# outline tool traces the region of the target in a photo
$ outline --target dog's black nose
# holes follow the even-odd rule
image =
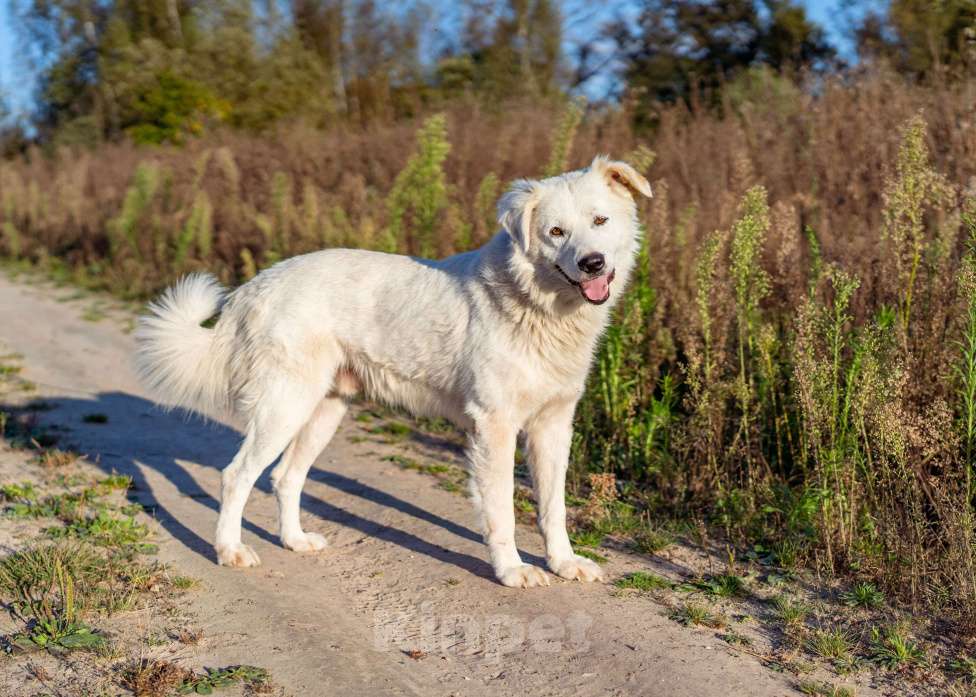
[[[578,263],[578,267],[583,271],[587,273],[594,274],[598,273],[604,269],[605,265],[605,258],[603,254],[599,253],[591,253],[581,258]]]

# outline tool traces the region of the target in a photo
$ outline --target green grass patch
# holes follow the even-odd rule
[[[4,508],[4,514],[9,517],[18,518],[57,518],[64,521],[74,521],[80,517],[82,510],[97,498],[97,493],[90,489],[85,489],[80,492],[69,492],[37,498],[37,492],[30,492],[33,496],[16,499],[10,498],[8,504]]]
[[[104,490],[111,491],[115,490],[120,491],[125,491],[131,488],[133,480],[131,476],[114,473],[98,481],[97,485]]]
[[[170,583],[172,587],[178,590],[188,590],[199,585],[200,581],[197,579],[189,576],[181,575],[177,575],[170,578]]]
[[[800,681],[796,687],[800,693],[813,697],[855,697],[855,693],[852,689],[845,686],[834,686],[827,682],[807,681]]]
[[[854,585],[849,591],[842,593],[840,597],[844,604],[850,607],[855,607],[867,609],[874,609],[880,607],[884,604],[885,596],[873,583],[862,582]]]
[[[927,665],[927,658],[923,649],[909,637],[905,627],[897,625],[882,628],[872,627],[869,642],[869,656],[871,661],[879,665],[893,669],[908,665]]]
[[[184,680],[177,689],[178,694],[184,695],[191,694],[210,695],[215,690],[242,683],[252,686],[266,685],[270,680],[269,672],[264,669],[247,665],[242,665],[219,669],[207,669],[206,674],[198,674]]]
[[[810,606],[802,602],[792,599],[785,595],[779,595],[772,601],[774,617],[783,623],[789,629],[797,628],[803,626],[812,610]]]
[[[724,598],[743,597],[748,595],[745,579],[735,574],[721,574],[701,580],[690,581],[679,584],[676,588],[681,591],[690,592],[700,591],[712,596]]]
[[[728,632],[718,637],[727,643],[734,646],[751,646],[752,641],[748,636],[735,632]]]
[[[849,631],[840,627],[828,628],[830,629],[819,628],[812,631],[806,641],[806,647],[809,652],[823,659],[843,662],[848,661],[853,657],[854,645],[853,637]]]
[[[394,442],[406,439],[413,434],[413,429],[406,424],[394,421],[388,421],[369,429],[370,433],[378,435],[386,436],[387,440]]]
[[[976,658],[962,654],[950,662],[950,668],[964,679],[971,683],[976,683]]]
[[[20,484],[5,484],[0,487],[0,495],[5,501],[35,502],[39,499],[39,494],[34,484],[27,482]]]
[[[651,555],[655,554],[665,549],[675,543],[676,539],[675,535],[671,531],[661,528],[647,526],[633,533],[632,538],[632,546],[634,550],[640,553]]]
[[[671,589],[673,586],[672,582],[661,576],[649,572],[637,571],[628,574],[614,581],[614,585],[623,589],[634,589],[642,591],[648,591],[666,589]]]
[[[575,529],[569,536],[574,548],[579,546],[595,548],[601,545],[606,536],[602,531],[586,528],[588,529]]]
[[[703,626],[716,629],[722,629],[728,626],[729,622],[727,617],[723,614],[715,612],[705,605],[694,603],[685,603],[674,609],[669,615],[671,619],[685,626]]]
[[[593,561],[599,564],[607,563],[606,562],[608,558],[597,553],[590,550],[582,549],[576,549],[575,552],[578,555],[584,557]]]
[[[516,488],[513,501],[516,511],[526,514],[536,514],[536,505],[529,492],[521,488]]]
[[[447,479],[442,479],[438,482],[438,486],[442,489],[449,492],[454,493],[465,494],[466,488],[462,483]]]
[[[78,599],[87,595],[86,591],[102,578],[103,566],[100,558],[82,546],[69,545],[36,546],[9,556],[0,561],[0,596],[6,599],[13,614],[25,623],[25,630],[8,638],[10,644],[24,650],[44,648],[65,650],[98,648],[104,644],[104,638],[80,620]]]
[[[150,535],[148,527],[131,516],[120,518],[113,516],[108,510],[101,510],[96,515],[77,520],[61,528],[50,528],[45,532],[53,538],[72,538],[85,540],[101,546],[118,548],[135,547],[140,553],[153,553],[156,547],[143,542]]]
[[[396,454],[394,455],[384,456],[381,460],[392,462],[402,469],[415,471],[430,475],[436,475],[448,473],[451,469],[449,465],[441,464],[433,464],[423,463],[403,455]]]

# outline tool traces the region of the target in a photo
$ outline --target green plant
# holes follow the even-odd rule
[[[717,629],[725,628],[728,624],[728,619],[723,615],[719,613],[715,613],[706,606],[694,603],[685,603],[680,606],[671,612],[670,618],[675,621],[686,626],[704,626]]]
[[[586,104],[585,98],[579,98],[568,101],[561,119],[553,135],[550,158],[542,173],[542,177],[551,177],[566,171],[569,153],[578,128],[582,119]]]
[[[6,252],[11,258],[16,259],[22,254],[23,244],[20,234],[15,226],[9,221],[4,221],[0,229],[0,240],[2,240],[6,248]]]
[[[899,304],[899,316],[901,328],[907,342],[918,273],[928,241],[925,216],[927,210],[944,202],[949,197],[949,189],[943,177],[930,166],[928,149],[925,142],[927,125],[921,114],[917,114],[904,126],[901,145],[893,174],[886,183],[884,194],[884,226],[883,235],[892,245],[892,260],[901,285],[901,296]]]
[[[132,476],[114,473],[105,477],[97,482],[98,486],[107,491],[115,490],[124,491],[132,487]]]
[[[574,547],[579,546],[596,548],[600,546],[607,534],[598,529],[588,528],[576,529],[570,533],[570,539]]]
[[[850,659],[853,654],[854,646],[853,637],[849,631],[841,627],[836,627],[829,629],[819,628],[812,630],[806,641],[806,648],[812,653],[822,658],[837,661],[845,661]]]
[[[884,594],[876,588],[874,584],[866,582],[856,584],[848,591],[841,594],[841,600],[847,605],[853,607],[859,607],[869,609],[880,607],[884,602]]]
[[[388,421],[368,430],[371,433],[387,436],[392,441],[397,441],[405,439],[413,434],[413,429],[408,425],[401,422],[392,421]]]
[[[959,674],[971,683],[976,683],[976,658],[964,655],[961,655],[950,662],[950,668]]]
[[[593,561],[599,564],[605,563],[609,560],[605,557],[597,553],[590,550],[584,549],[575,549],[575,553],[580,556],[584,557]]]
[[[177,237],[173,257],[173,265],[175,269],[184,269],[191,247],[196,247],[198,258],[207,259],[211,254],[213,243],[213,207],[206,192],[200,190],[197,194],[185,223]]]
[[[662,527],[654,527],[646,524],[632,534],[633,544],[633,548],[640,553],[651,555],[655,554],[667,548],[675,543],[676,537],[672,531]]]
[[[648,572],[643,572],[639,571],[630,573],[614,581],[614,585],[623,589],[633,589],[643,591],[648,591],[666,589],[670,589],[674,584],[661,576]]]
[[[7,501],[15,501],[20,500],[29,503],[37,502],[39,494],[34,484],[27,482],[21,484],[8,484],[0,485],[0,493]]]
[[[757,348],[760,318],[760,304],[770,291],[770,278],[761,263],[762,248],[769,225],[769,213],[766,190],[762,187],[754,187],[748,191],[741,205],[738,220],[733,224],[731,246],[731,273],[736,302],[739,371],[735,391],[740,410],[740,425],[737,437],[743,439],[747,466],[751,468],[752,451],[751,438],[755,393],[753,365]]]
[[[923,649],[908,636],[905,626],[893,625],[884,628],[872,627],[869,642],[869,653],[872,661],[888,668],[896,668],[908,664],[923,665],[927,663],[926,655]]]
[[[746,635],[735,632],[729,632],[720,636],[721,639],[729,644],[736,646],[749,646],[752,644],[752,640]]]
[[[184,679],[177,689],[178,694],[189,694],[193,693],[204,695],[212,694],[213,690],[231,686],[236,683],[244,683],[252,685],[263,685],[269,682],[270,677],[265,669],[247,665],[241,665],[218,669],[208,669],[204,675],[197,675]]]
[[[959,289],[964,305],[962,337],[956,341],[958,352],[954,367],[957,384],[957,413],[963,442],[967,501],[974,501],[976,481],[976,198],[967,199],[963,221],[969,235],[967,252],[962,260],[959,277]]]
[[[196,586],[199,584],[199,580],[192,577],[181,575],[171,577],[170,582],[174,588],[181,590],[187,590]]]
[[[812,609],[809,605],[793,599],[786,595],[780,595],[773,599],[774,616],[778,619],[785,625],[787,629],[795,629],[803,626]]]
[[[855,693],[852,688],[844,686],[834,686],[827,682],[803,681],[797,684],[797,688],[802,694],[814,697],[855,697]]]
[[[58,648],[66,650],[85,648],[96,648],[104,644],[104,637],[80,621],[75,592],[77,582],[90,585],[101,569],[97,558],[83,548],[76,546],[53,545],[34,547],[10,556],[0,562],[0,591],[19,617],[27,624],[26,631],[15,636],[12,642],[23,648]]]
[[[125,195],[122,209],[116,217],[107,222],[112,258],[118,257],[126,247],[141,260],[142,252],[139,244],[140,234],[139,226],[158,191],[163,175],[161,168],[154,163],[147,162],[139,165],[134,172],[131,184]]]
[[[439,216],[448,206],[448,189],[443,169],[443,163],[451,149],[447,137],[447,125],[445,115],[439,114],[426,119],[417,135],[417,150],[397,177],[387,198],[390,222],[387,231],[387,246],[390,251],[395,251],[402,246],[428,258],[436,253],[436,228]]]
[[[52,538],[75,538],[87,540],[106,547],[125,547],[132,546],[142,551],[149,552],[155,550],[154,546],[145,544],[144,541],[150,534],[148,527],[131,516],[117,518],[103,508],[96,515],[77,520],[62,528],[51,528],[46,531]]]
[[[727,598],[745,595],[747,591],[745,580],[739,576],[731,573],[727,573],[708,578],[702,585],[703,590],[713,595]]]

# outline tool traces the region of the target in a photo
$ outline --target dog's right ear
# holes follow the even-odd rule
[[[540,191],[539,182],[531,180],[522,179],[514,182],[511,187],[501,198],[498,205],[498,222],[524,252],[528,251],[531,239],[532,218],[540,197]]]

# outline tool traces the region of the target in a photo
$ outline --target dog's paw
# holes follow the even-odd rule
[[[541,569],[535,566],[527,564],[523,564],[518,566],[508,568],[498,574],[498,580],[504,585],[508,587],[525,588],[550,585],[550,580],[547,574]]]
[[[223,566],[243,568],[248,567],[252,567],[260,565],[260,559],[253,549],[246,545],[238,543],[239,544],[223,547],[217,547],[216,551],[219,564]]]
[[[558,562],[553,563],[549,566],[555,574],[564,579],[571,580],[578,580],[584,582],[604,581],[604,572],[598,564],[591,560],[575,554],[572,558]]]
[[[295,552],[306,553],[311,553],[318,552],[324,549],[328,546],[327,539],[323,536],[319,534],[311,532],[307,532],[298,536],[294,536],[286,539],[282,538],[282,543],[284,547]]]

